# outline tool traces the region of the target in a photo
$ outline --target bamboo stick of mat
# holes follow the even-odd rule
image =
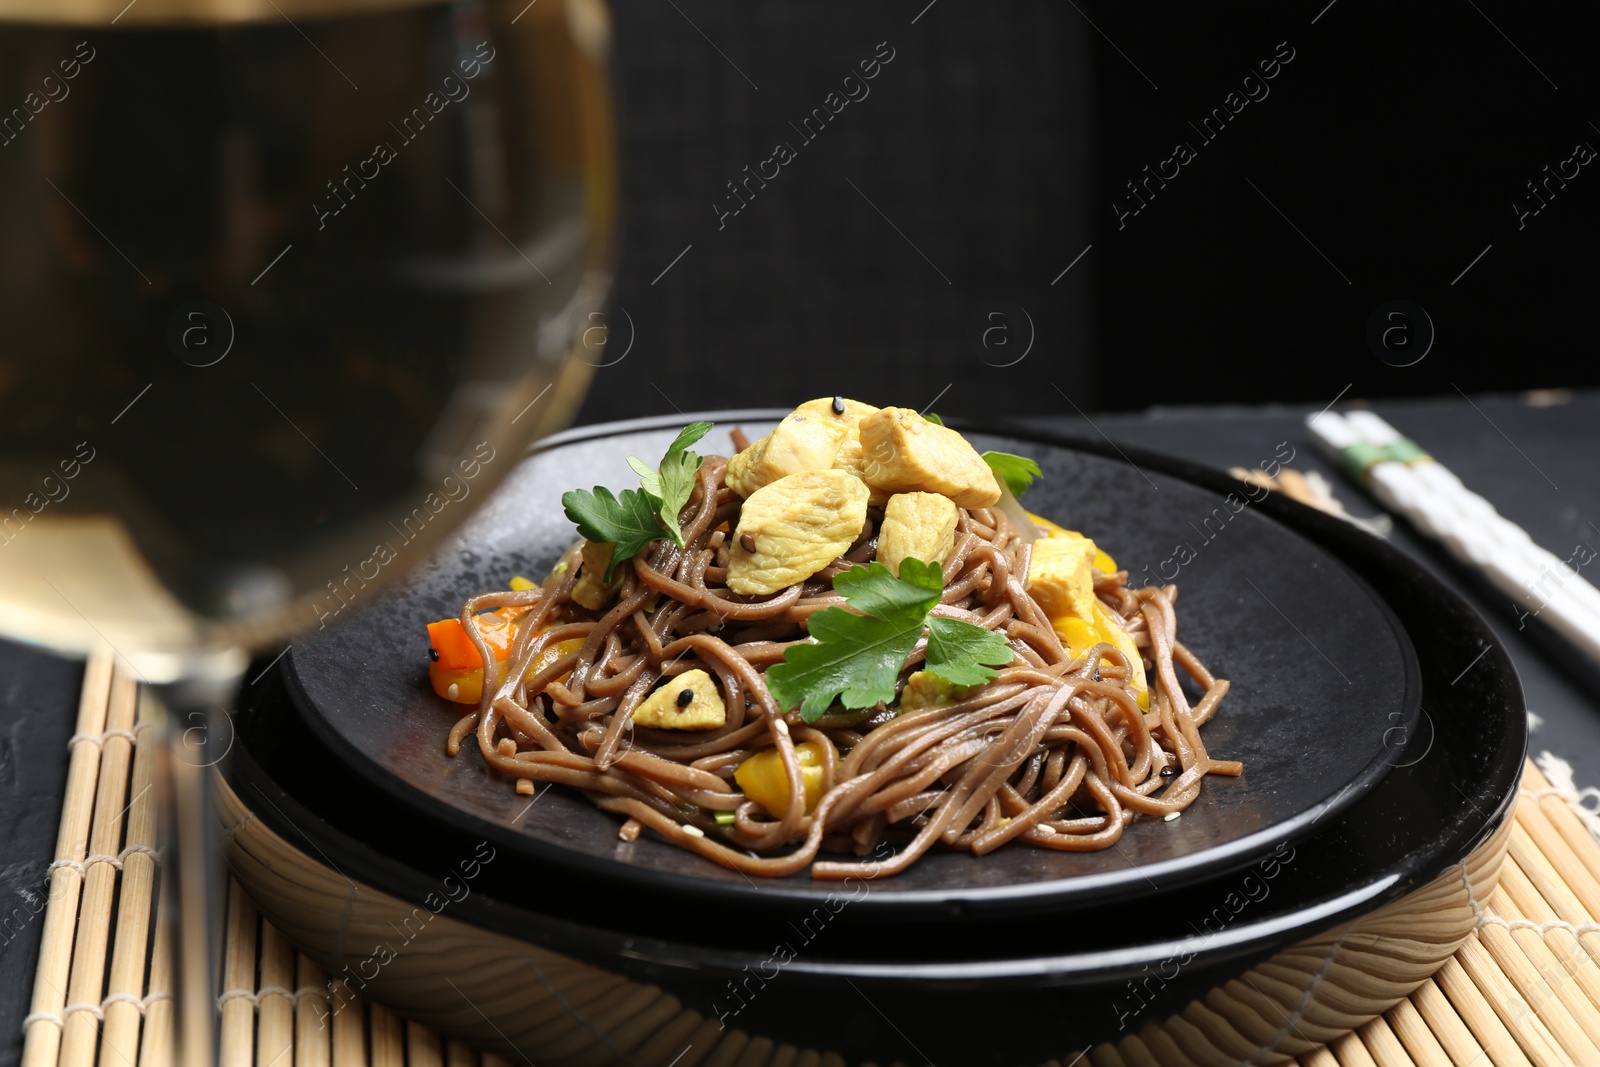
[[[1529,1059],[1457,958],[1451,958],[1435,977],[1427,981],[1412,994],[1412,1002],[1431,1031],[1446,1049],[1455,1067],[1531,1067]],[[1313,1063],[1308,1057],[1302,1063]]]
[[[1574,907],[1569,899],[1565,906],[1569,914],[1560,914],[1561,908],[1557,907],[1558,917],[1575,925],[1589,924],[1581,935],[1583,941],[1600,959],[1600,929],[1593,925],[1600,916],[1600,846],[1564,799],[1553,795],[1546,780],[1534,767],[1532,772],[1536,785],[1536,804],[1518,804],[1521,825],[1528,829],[1529,835],[1559,875],[1561,883],[1571,889],[1579,907]]]
[[[1594,881],[1600,884],[1600,848],[1595,847],[1595,836],[1573,809],[1571,801],[1557,792],[1537,767],[1530,761],[1524,778],[1525,788],[1531,790],[1530,799],[1536,800],[1538,809],[1566,842],[1571,851],[1583,864]]]
[[[134,746],[133,765],[117,907],[116,932],[108,981],[101,1038],[100,1067],[123,1067],[136,1061],[141,1021],[144,1013],[145,967],[153,912],[156,867],[157,793],[155,787],[158,745],[138,742],[153,725],[152,708],[140,700]]]
[[[442,1047],[439,1038],[426,1028],[414,1022],[407,1022],[406,1027],[406,1038],[407,1060],[409,1067],[443,1067]]]
[[[157,912],[148,986],[149,991],[145,998],[144,1025],[138,1067],[171,1067],[175,1057],[175,1035],[172,998],[172,966],[171,949],[174,936],[173,909],[170,890],[164,888],[158,893]]]
[[[1510,847],[1510,857],[1531,883],[1537,892],[1554,911],[1559,921],[1568,924],[1576,931],[1581,942],[1592,951],[1600,949],[1600,933],[1592,929],[1593,919],[1578,897],[1543,856],[1519,823],[1514,829]]]
[[[223,971],[223,992],[219,998],[221,1019],[219,1058],[220,1067],[249,1067],[253,1063],[255,1006],[259,998],[256,989],[258,915],[254,905],[231,878],[228,884],[228,899]]]
[[[1600,915],[1600,880],[1595,879],[1565,840],[1553,827],[1538,804],[1518,804],[1516,812],[1517,828],[1527,834],[1541,860],[1571,892],[1589,923]]]
[[[114,672],[101,749],[100,772],[96,792],[80,912],[68,986],[68,1003],[58,1063],[63,1067],[91,1067],[95,1063],[111,920],[114,910],[124,815],[127,811],[127,794],[138,693],[134,678],[119,670]]]
[[[84,874],[81,864],[86,855],[100,762],[98,738],[103,731],[109,703],[114,654],[106,648],[91,654],[86,664],[74,734],[71,743],[64,801],[53,864],[43,925],[40,953],[25,1036],[22,1067],[53,1067],[58,1061],[62,1033],[61,1014],[65,1006],[73,949],[73,938]]]
[[[448,1040],[445,1045],[446,1050],[445,1061],[446,1067],[477,1067],[478,1056],[470,1047],[463,1043],[455,1040]]]
[[[1486,1054],[1480,1043],[1434,978],[1430,978],[1414,991],[1408,999],[1433,1035],[1439,1040],[1454,1067],[1466,1067],[1470,1064],[1484,1064]]]
[[[1301,1057],[1299,1061],[1302,1067],[1340,1067],[1340,1060],[1329,1047],[1323,1046]]]
[[[293,948],[278,930],[270,922],[262,922],[260,941],[257,1042],[256,1064],[277,1067],[291,1067],[294,1044],[294,1018],[295,958]]]
[[[1600,1064],[1600,1047],[1596,1046],[1594,1033],[1600,1030],[1600,1021],[1586,1018],[1594,1014],[1581,989],[1539,939],[1526,944],[1519,942],[1508,927],[1496,922],[1486,922],[1479,930],[1480,943],[1506,977],[1510,979],[1573,1062]],[[1501,894],[1489,898],[1494,914],[1508,919],[1507,909],[1515,910]]]
[[[1514,934],[1520,938],[1536,938],[1546,945],[1584,990],[1591,1003],[1600,1006],[1600,965],[1586,951],[1571,929],[1561,922],[1549,905],[1521,871],[1512,866],[1503,873],[1499,890],[1512,910],[1505,913],[1509,919],[1513,911],[1523,920],[1537,924],[1535,929],[1517,929]]]
[[[332,1067],[366,1067],[368,1061],[365,1040],[365,1021],[364,1000],[346,988],[342,995],[333,997],[332,1040]]]
[[[370,1029],[371,1067],[405,1067],[404,1022],[398,1014],[378,1004],[371,1004],[369,1008]]]
[[[1355,1032],[1375,1063],[1379,1067],[1414,1067],[1414,1061],[1396,1036],[1385,1016],[1379,1016],[1361,1027]]]
[[[296,968],[294,1050],[294,1067],[330,1067],[327,984],[327,973],[314,961],[302,954],[296,956]]]
[[[1340,1067],[1379,1067],[1364,1043],[1359,1033],[1353,1031],[1333,1041],[1327,1046],[1332,1052]]]
[[[1409,997],[1391,1009],[1387,1016],[1396,1034],[1417,1067],[1452,1067],[1452,1062],[1439,1039],[1429,1027],[1412,1001]]]

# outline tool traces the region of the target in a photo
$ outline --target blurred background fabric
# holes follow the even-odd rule
[[[625,359],[597,371],[583,421],[726,406],[787,405],[832,392],[922,407],[948,388],[937,409],[1007,407],[1036,388],[1043,353],[1069,382],[1088,368],[1089,272],[1074,270],[1053,288],[1050,283],[1088,241],[1092,87],[1087,25],[1070,6],[1033,0],[1002,8],[938,2],[913,25],[914,6],[840,2],[719,4],[625,0],[615,5],[624,234],[606,361],[625,343],[622,308],[633,323],[633,347]],[[989,364],[969,353],[965,334],[982,304],[1004,299],[1041,318],[1032,353],[1014,368],[997,333]],[[733,204],[726,184],[758,170],[781,141],[797,154],[738,214],[720,220],[714,205]],[[810,139],[804,121],[834,93],[861,92]],[[894,55],[869,82],[861,80],[860,61],[873,59],[881,44]],[[1027,347],[1021,323],[1004,323],[1012,351]]]
[[[1568,6],[1472,0],[1395,6],[1361,0],[1212,5],[905,2],[877,4],[617,0],[615,6],[624,233],[609,333],[581,421],[730,406],[784,406],[830,392],[974,417],[1205,403],[1300,401],[1600,384],[1587,312],[1597,280],[1592,237],[1600,220],[1600,180],[1585,158],[1600,146],[1591,12]],[[893,56],[867,81],[858,66],[882,49]],[[795,153],[786,164],[764,164],[781,142]]]

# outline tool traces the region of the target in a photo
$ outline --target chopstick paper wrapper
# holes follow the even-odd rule
[[[1533,542],[1525,530],[1500,515],[1489,501],[1468,489],[1456,476],[1378,416],[1365,410],[1345,413],[1325,412],[1306,421],[1313,440],[1388,508],[1406,517],[1419,530],[1446,547],[1455,558],[1479,570],[1493,586],[1522,607],[1519,623],[1534,615],[1596,660],[1600,662],[1600,593],[1571,564]],[[1573,553],[1580,567],[1595,559],[1593,551],[1582,557]]]

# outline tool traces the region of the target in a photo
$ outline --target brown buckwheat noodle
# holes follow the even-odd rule
[[[457,721],[447,740],[452,756],[471,732],[489,766],[508,776],[582,789],[600,808],[626,816],[622,836],[631,840],[643,825],[682,847],[750,875],[783,876],[809,867],[814,879],[898,874],[935,845],[982,855],[1011,841],[1067,852],[1112,846],[1134,816],[1179,812],[1195,799],[1207,774],[1240,774],[1239,763],[1211,759],[1198,732],[1228,690],[1176,639],[1175,587],[1128,589],[1125,572],[1095,576],[1095,591],[1151,663],[1148,712],[1137,705],[1126,659],[1107,643],[1072,661],[1043,612],[1023,587],[1031,548],[999,508],[962,509],[941,603],[934,612],[1005,633],[1017,656],[990,684],[949,706],[833,715],[811,726],[778,707],[764,684],[764,671],[805,635],[803,622],[812,612],[845,602],[830,586],[834,574],[873,558],[879,510],[873,508],[861,537],[842,557],[807,581],[762,599],[734,594],[725,586],[729,530],[737,526],[741,500],[723,483],[726,459],[709,456],[681,518],[686,548],[662,540],[617,569],[623,580],[613,603],[603,611],[586,611],[569,598],[578,570],[576,545],[541,589],[484,593],[465,602],[459,619],[486,664],[495,661],[471,617],[502,606],[523,609],[501,683],[491,674],[478,710]],[[717,677],[728,710],[725,726],[700,734],[635,727],[630,716],[659,680],[698,667]],[[770,746],[778,751],[789,787],[788,814],[774,821],[732,781],[733,771],[749,756]],[[822,799],[807,816],[796,743],[814,741],[826,752]],[[582,647],[529,674],[547,645],[580,637]],[[820,859],[824,853],[866,856],[885,840],[896,847],[888,860]],[[1181,669],[1205,694],[1191,707],[1177,679]],[[901,673],[901,685],[925,656],[920,643]],[[715,813],[733,813],[733,823],[719,826]]]

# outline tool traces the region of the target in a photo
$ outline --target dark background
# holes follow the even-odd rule
[[[1587,165],[1519,228],[1512,204],[1581,142],[1599,146],[1594,16],[1564,5],[1478,0],[1392,5],[1360,0],[1215,5],[908,2],[875,5],[618,1],[615,8],[624,219],[612,330],[611,365],[599,370],[581,421],[724,406],[783,405],[832,392],[974,416],[1268,401],[1326,404],[1348,387],[1347,398],[1527,389],[1600,383],[1587,323],[1600,184]],[[791,129],[885,40],[896,57],[810,144]],[[718,229],[726,183],[767,157],[779,140],[795,144],[799,157]],[[1293,56],[1209,144],[1192,129],[1265,61],[1292,48]],[[1113,203],[1185,140],[1197,157],[1121,225]],[[1381,359],[1367,340],[1369,318],[1393,299],[1422,308],[1433,328],[1408,308]]]

